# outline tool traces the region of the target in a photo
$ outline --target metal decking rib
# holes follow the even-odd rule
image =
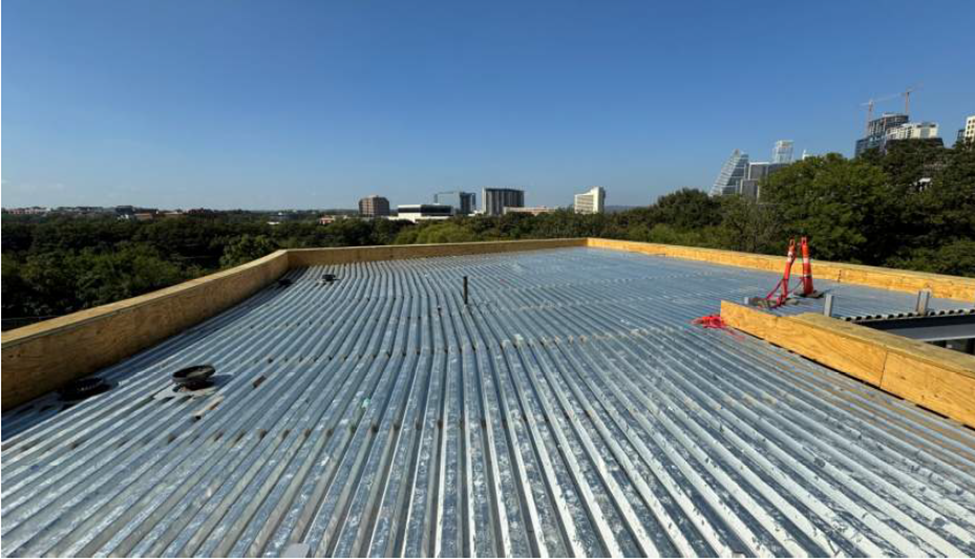
[[[648,556],[975,555],[975,435],[973,431],[752,337],[690,326],[690,319],[716,312],[719,301],[757,294],[775,281],[774,274],[598,249],[575,248],[518,253],[362,263],[291,270],[289,287],[269,286],[245,302],[101,372],[114,388],[65,409],[53,394],[3,415],[2,555],[279,556],[294,542],[307,543],[312,555]],[[914,295],[819,282],[816,287],[834,290],[844,314],[860,315],[909,311]],[[172,371],[194,363],[213,363],[219,380],[215,392],[198,397],[170,391]],[[780,312],[818,311],[822,301],[807,301]],[[465,307],[459,285],[469,275],[472,303]],[[959,309],[958,302],[932,300],[935,308]],[[333,284],[318,284],[324,272],[339,276]]]

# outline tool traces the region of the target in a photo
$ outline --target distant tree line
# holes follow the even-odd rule
[[[815,258],[975,277],[975,146],[966,143],[950,149],[919,142],[893,142],[885,154],[873,151],[853,160],[837,154],[809,158],[786,167],[762,183],[760,201],[734,196],[713,198],[698,190],[685,189],[663,196],[649,206],[612,214],[578,215],[567,210],[536,216],[514,214],[497,217],[462,217],[414,225],[407,222],[348,218],[324,226],[315,221],[288,221],[273,225],[262,219],[245,219],[240,213],[191,215],[149,222],[96,218],[4,216],[2,226],[2,315],[5,329],[138,295],[258,258],[280,248],[352,246],[594,236],[640,241],[708,247],[769,254],[784,254],[789,236],[808,235]]]

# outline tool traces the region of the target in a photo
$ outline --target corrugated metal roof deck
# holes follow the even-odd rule
[[[116,387],[64,410],[53,394],[3,416],[2,555],[282,555],[293,542],[305,542],[314,555],[975,555],[975,432],[749,336],[691,327],[689,319],[716,311],[721,298],[736,300],[774,284],[774,275],[630,253],[580,249],[372,263],[292,271],[290,288],[271,287],[221,315],[102,372]],[[851,314],[895,311],[914,302],[911,295],[836,285]],[[179,367],[204,362],[217,366],[217,389],[203,398],[171,392],[169,375]],[[461,275],[471,276],[472,305],[465,310],[459,289]],[[340,276],[334,285],[317,285],[326,270]]]

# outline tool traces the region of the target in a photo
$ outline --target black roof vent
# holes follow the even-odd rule
[[[65,401],[79,401],[104,392],[110,389],[110,384],[100,377],[88,377],[73,381],[61,389],[59,391],[60,398]]]
[[[322,284],[329,284],[334,282],[338,280],[337,275],[330,273],[326,273],[321,276],[319,283]]]
[[[211,378],[215,372],[215,368],[211,365],[196,365],[178,370],[173,375],[173,380],[178,390],[198,390],[212,386]]]
[[[278,280],[277,284],[278,288],[284,288],[288,287],[293,284],[293,280],[292,280],[288,278],[283,278]]]

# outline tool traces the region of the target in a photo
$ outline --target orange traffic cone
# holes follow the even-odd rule
[[[803,263],[802,278],[802,289],[801,296],[808,297],[816,298],[822,295],[814,290],[810,253],[807,238],[808,237],[801,237],[801,246]]]

